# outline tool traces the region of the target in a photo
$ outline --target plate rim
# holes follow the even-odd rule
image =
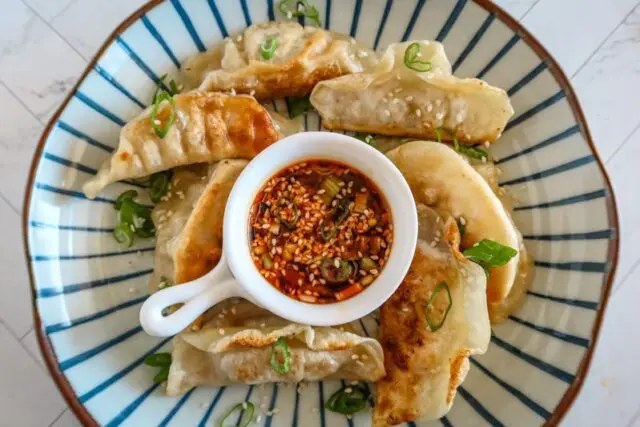
[[[619,252],[620,230],[616,199],[613,186],[593,140],[584,114],[572,85],[559,64],[541,43],[519,22],[499,6],[490,0],[470,0],[474,3],[494,15],[525,42],[544,62],[552,75],[564,91],[568,102],[583,136],[592,152],[603,179],[608,196],[604,199],[607,206],[608,227],[615,231],[609,240],[606,279],[600,295],[600,306],[597,311],[590,337],[590,344],[577,368],[575,378],[564,393],[544,426],[557,426],[571,407],[582,388],[590,367],[598,341],[602,324],[617,271]],[[75,84],[48,122],[41,135],[32,157],[25,189],[22,210],[22,236],[25,259],[27,266],[34,324],[38,345],[46,366],[57,387],[68,405],[84,426],[99,426],[86,407],[78,401],[77,396],[66,377],[59,369],[56,356],[41,321],[37,306],[37,296],[28,237],[29,233],[29,214],[36,172],[42,158],[42,152],[52,129],[76,92],[103,54],[112,44],[116,37],[125,31],[143,15],[152,9],[168,0],[150,0],[123,20],[107,37],[88,63]]]

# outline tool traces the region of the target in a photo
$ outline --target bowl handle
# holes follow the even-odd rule
[[[224,300],[233,297],[247,297],[240,284],[231,273],[224,255],[215,268],[205,275],[195,280],[170,287],[159,291],[150,296],[142,305],[139,318],[142,328],[150,335],[160,337],[166,337],[174,335],[185,329],[202,314],[211,307]],[[178,303],[184,304],[181,308],[166,316],[162,313],[164,309]]]

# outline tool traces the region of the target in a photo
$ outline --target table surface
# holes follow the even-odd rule
[[[43,128],[105,38],[129,14],[143,4],[145,0],[0,0],[0,99],[0,234],[7,245],[0,258],[0,342],[0,410],[4,425],[17,427],[46,426],[62,427],[79,426],[46,371],[37,346],[31,313],[31,298],[22,247],[21,220],[23,190],[33,151]],[[635,382],[640,378],[640,344],[628,330],[637,324],[634,315],[640,296],[640,287],[632,284],[640,279],[640,247],[632,244],[634,235],[640,237],[640,193],[635,185],[640,179],[640,168],[635,164],[640,156],[640,0],[498,0],[499,4],[525,25],[555,57],[571,80],[586,114],[593,137],[615,187],[621,220],[621,252],[617,274],[596,353],[582,391],[563,422],[564,426],[640,426],[640,403]]]

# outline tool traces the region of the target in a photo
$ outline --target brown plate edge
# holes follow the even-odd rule
[[[584,115],[571,84],[557,62],[532,34],[527,31],[523,26],[500,7],[489,0],[472,0],[477,4],[489,12],[494,14],[511,29],[522,38],[547,65],[550,71],[566,93],[567,99],[581,128],[581,132],[591,149],[606,184],[609,225],[615,232],[609,243],[608,254],[610,258],[606,281],[601,293],[601,300],[592,331],[590,343],[577,370],[575,379],[564,394],[545,426],[557,426],[566,414],[580,391],[591,363],[617,268],[619,245],[619,223],[613,187],[590,134]],[[28,243],[29,213],[33,184],[44,146],[54,125],[81,84],[94,67],[106,49],[112,44],[113,40],[139,18],[164,0],[151,0],[124,20],[108,37],[96,53],[74,86],[48,123],[41,136],[33,156],[25,191],[22,216],[22,226],[23,242],[32,296],[32,308],[34,320],[34,326],[40,350],[51,375],[67,403],[84,426],[98,426],[98,424],[78,398],[64,374],[59,370],[57,360],[51,344],[43,328],[37,308],[36,289],[30,260],[31,256]]]

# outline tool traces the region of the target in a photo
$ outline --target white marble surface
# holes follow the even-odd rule
[[[5,243],[0,269],[0,345],[0,424],[15,427],[47,426],[68,427],[79,425],[63,401],[43,366],[32,325],[30,299],[24,262],[20,228],[24,184],[33,149],[44,126],[104,39],[120,21],[142,4],[144,0],[0,0],[0,193],[0,231]],[[607,164],[616,192],[620,214],[622,243],[617,277],[590,372],[581,393],[562,424],[566,426],[640,426],[640,403],[635,386],[640,376],[640,344],[628,330],[635,325],[640,288],[633,284],[640,280],[640,248],[632,243],[640,234],[640,194],[637,189],[640,173],[637,163],[640,156],[640,0],[498,0],[500,4],[527,26],[553,54],[573,81],[600,153]]]

